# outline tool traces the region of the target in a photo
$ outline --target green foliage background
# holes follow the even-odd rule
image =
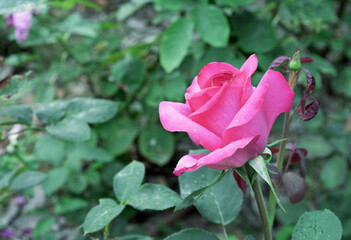
[[[5,14],[24,3],[30,8],[40,8],[40,12],[34,16],[29,38],[21,44],[16,43],[12,28],[7,28],[4,19],[0,19],[0,54],[4,59],[0,81],[9,75],[17,75],[1,89],[0,126],[3,131],[0,147],[0,189],[1,213],[6,213],[14,196],[23,195],[29,200],[40,198],[43,203],[20,213],[19,219],[30,215],[40,216],[33,228],[34,239],[57,239],[63,230],[67,231],[67,239],[84,239],[82,230],[78,228],[82,223],[85,230],[102,223],[83,222],[86,216],[98,221],[102,210],[111,209],[108,221],[120,214],[110,225],[110,235],[119,239],[160,239],[187,227],[199,227],[221,235],[221,226],[209,222],[228,224],[227,229],[230,239],[241,239],[250,234],[258,238],[260,231],[257,213],[251,206],[250,196],[246,195],[240,214],[235,207],[232,216],[225,208],[218,210],[228,212],[227,220],[213,219],[218,212],[204,218],[193,208],[174,216],[171,209],[161,212],[141,211],[145,209],[164,209],[174,206],[179,200],[172,189],[179,193],[178,182],[172,171],[180,157],[197,148],[184,133],[168,133],[161,127],[158,116],[158,104],[164,100],[183,102],[187,87],[205,64],[214,61],[225,61],[239,68],[249,55],[256,53],[259,61],[258,69],[251,81],[256,85],[273,60],[280,55],[292,56],[299,49],[301,56],[311,56],[316,62],[303,64],[316,78],[315,97],[320,101],[321,107],[316,117],[308,123],[293,119],[289,141],[308,150],[305,200],[291,205],[283,191],[281,197],[286,213],[279,210],[274,232],[276,239],[287,239],[298,235],[293,229],[299,218],[305,211],[328,208],[341,220],[343,227],[343,239],[351,238],[351,213],[348,209],[351,197],[350,153],[351,139],[351,3],[344,0],[255,1],[251,0],[134,0],[130,1],[80,0],[43,1],[38,0],[1,0],[0,14]],[[135,186],[139,191],[130,195],[131,202],[122,200],[115,180],[119,171],[133,160],[143,163],[142,168],[146,168]],[[197,230],[188,230],[169,237],[175,239],[204,234],[205,239],[214,239],[215,235]],[[17,122],[27,127],[17,139],[9,141],[8,131]],[[144,196],[152,196],[157,190],[167,201],[155,205],[153,201],[138,201]],[[271,141],[279,139],[282,123],[280,117],[272,130]],[[305,81],[301,74],[296,92],[296,100],[301,96]],[[203,200],[195,205],[198,211],[209,208],[212,204]],[[15,228],[20,235],[23,228],[2,221],[0,227]],[[299,224],[319,214],[333,214],[325,211],[303,216]],[[191,186],[180,186],[182,195]],[[102,237],[102,232],[88,235],[94,237]],[[241,192],[236,204],[241,208]],[[225,188],[234,182],[223,182]],[[289,167],[298,171],[298,165]],[[213,189],[223,195],[221,189]],[[217,175],[208,172],[206,176]]]

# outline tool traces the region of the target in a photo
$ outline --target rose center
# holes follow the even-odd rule
[[[234,77],[234,74],[231,72],[223,72],[216,74],[211,77],[210,80],[211,86],[223,86],[223,84],[229,81],[232,81]]]

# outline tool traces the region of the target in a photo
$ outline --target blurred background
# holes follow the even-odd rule
[[[13,16],[6,16],[6,8],[14,7],[19,0],[2,6],[0,21],[0,54],[1,58],[0,87],[9,76],[16,75],[22,87],[1,100],[0,120],[2,135],[0,146],[0,175],[1,231],[3,239],[84,239],[83,232],[79,228],[89,210],[98,203],[98,198],[113,197],[112,183],[113,175],[134,159],[146,165],[145,181],[163,184],[179,192],[178,179],[172,173],[177,161],[191,149],[197,149],[185,133],[170,133],[163,130],[158,118],[158,104],[165,100],[183,102],[186,89],[205,64],[214,61],[225,61],[238,68],[253,53],[257,54],[259,65],[251,83],[255,86],[277,56],[291,56],[299,49],[301,57],[311,57],[315,61],[302,64],[316,79],[316,89],[312,95],[320,102],[320,109],[315,118],[307,122],[300,121],[295,117],[290,128],[289,142],[307,150],[306,192],[304,200],[292,205],[282,190],[280,199],[288,212],[279,211],[274,228],[276,239],[290,239],[291,233],[300,215],[306,211],[328,208],[338,216],[343,226],[343,239],[351,239],[351,177],[349,173],[351,140],[351,2],[346,0],[302,0],[264,1],[242,0],[134,0],[130,1],[110,0],[87,0],[27,1],[38,7],[22,19],[22,25],[13,21]],[[138,211],[129,206],[110,226],[111,237],[139,233],[139,237],[124,239],[160,239],[185,227],[197,227],[221,234],[221,226],[207,221],[192,207],[174,214],[172,209],[164,211]],[[257,237],[261,227],[254,203],[247,194],[237,219],[226,228],[231,239],[240,239],[249,234]],[[28,171],[25,181],[29,184],[9,187],[7,181],[17,172]],[[269,142],[279,139],[283,120],[280,116],[273,128]],[[298,104],[305,85],[305,74],[300,74],[294,105]],[[87,123],[72,122],[68,116],[81,113]],[[112,100],[107,102],[92,102],[86,98]],[[111,114],[105,119],[91,119],[101,114]],[[102,234],[88,234],[85,239],[94,239]],[[104,113],[94,110],[101,105]],[[21,134],[7,134],[13,129]],[[299,166],[291,165],[292,170],[299,170]],[[69,102],[70,106],[69,114],[65,109]],[[57,125],[64,115],[66,120]],[[264,187],[266,195],[269,189]]]

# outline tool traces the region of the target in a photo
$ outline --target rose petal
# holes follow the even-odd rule
[[[247,77],[249,79],[256,70],[258,65],[257,55],[256,54],[252,54],[245,62],[240,69],[240,71],[244,71]]]
[[[244,74],[239,74],[234,77],[233,82],[228,82],[223,85],[214,97],[213,97],[204,105],[196,111],[189,115],[189,118],[203,126],[207,126],[205,127],[216,134],[216,135],[221,136],[223,132],[228,126],[231,122],[235,115],[240,109],[242,89],[236,86],[237,84],[234,82],[242,81]]]
[[[192,93],[201,91],[201,89],[198,84],[197,77],[197,75],[193,80],[191,85],[187,88],[187,93],[191,93],[190,94]]]
[[[221,62],[211,62],[203,67],[198,75],[197,80],[198,84],[201,89],[211,86],[211,78],[215,75],[219,74],[220,73],[232,73],[232,75],[236,75],[240,71],[238,69],[227,63]]]
[[[185,93],[185,97],[186,101],[189,105],[192,111],[194,112],[196,111],[208,102],[211,98],[215,96],[216,94],[220,89],[220,87],[209,87],[211,88],[207,88],[198,92],[190,93]]]
[[[240,71],[245,73],[246,75],[246,80],[243,86],[243,90],[241,102],[241,106],[243,106],[245,104],[252,94],[254,90],[254,88],[251,83],[251,78],[252,74],[256,71],[258,63],[257,58],[258,57],[254,54],[252,54],[242,66],[240,69]]]
[[[233,142],[208,154],[194,155],[187,155],[181,158],[178,163],[173,173],[178,176],[185,172],[194,171],[203,166],[206,166],[218,170],[222,170],[231,168],[240,167],[245,164],[248,160],[257,156],[256,142],[260,136],[255,136],[241,139]]]
[[[187,104],[177,103],[164,101],[159,104],[159,113],[161,122],[164,128],[169,131],[173,132],[178,131],[182,131],[187,132],[195,144],[201,144],[205,148],[212,151],[220,147],[222,142],[221,138],[211,131],[188,118],[191,113],[191,110]]]
[[[246,137],[260,135],[260,138],[257,143],[259,152],[263,151],[267,143],[268,135],[277,116],[281,113],[290,111],[294,97],[294,93],[291,89],[281,73],[270,70],[265,73],[258,86],[246,103],[238,112],[229,126],[223,133],[223,144],[225,145],[233,141]]]
[[[199,154],[195,155],[191,154],[190,155],[186,155],[181,158],[178,163],[174,171],[172,172],[177,176],[179,176],[185,172],[189,172],[194,171],[201,167],[202,166],[197,166],[197,164],[198,160],[205,156],[207,154]]]

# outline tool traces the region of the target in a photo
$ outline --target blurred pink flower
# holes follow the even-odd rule
[[[29,34],[30,29],[32,24],[32,11],[27,11],[23,12],[19,12],[8,15],[5,15],[5,19],[7,20],[7,24],[6,22],[7,27],[14,25],[15,29],[14,33],[15,33],[16,40],[19,44],[20,43],[26,40]]]
[[[25,197],[23,196],[17,196],[14,200],[17,205],[20,206],[20,207],[25,205],[27,201]]]
[[[165,129],[172,132],[179,131],[186,131],[195,144],[200,144],[212,153],[195,155],[186,155],[180,159],[174,171],[174,175],[180,175],[185,172],[194,171],[203,166],[219,170],[241,167],[250,159],[255,157],[265,149],[270,131],[275,120],[280,113],[290,111],[294,94],[282,74],[272,70],[267,71],[256,88],[251,85],[251,76],[256,70],[258,64],[256,55],[252,55],[243,65],[240,70],[227,63],[219,62],[213,62],[204,66],[195,78],[185,94],[186,104],[165,101],[160,103],[159,112],[161,123]]]
[[[14,237],[15,235],[16,234],[12,231],[7,229],[4,229],[0,230],[0,235],[2,239],[9,239]]]

